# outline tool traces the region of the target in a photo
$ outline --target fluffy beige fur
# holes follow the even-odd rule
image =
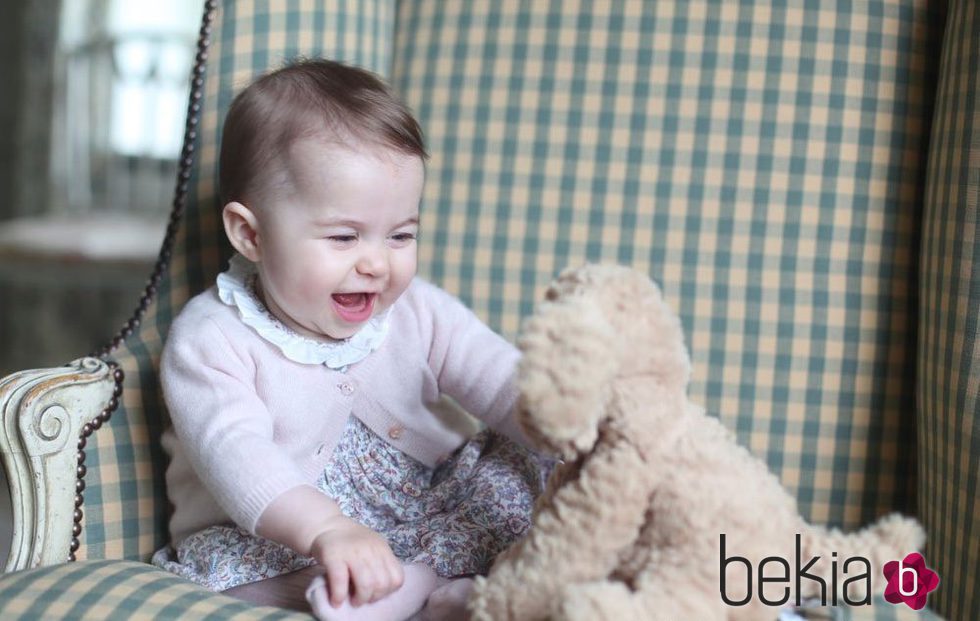
[[[790,603],[795,603],[795,534],[802,534],[802,565],[815,556],[822,557],[809,571],[823,577],[831,590],[831,554],[837,552],[839,583],[865,571],[852,565],[848,573],[841,571],[845,560],[859,554],[870,559],[872,590],[882,592],[881,565],[921,547],[925,535],[916,521],[893,514],[855,535],[809,525],[798,514],[795,501],[762,462],[736,443],[732,433],[686,398],[691,366],[678,317],[665,305],[658,287],[644,275],[625,267],[592,265],[564,272],[548,290],[546,303],[526,322],[519,344],[524,354],[520,370],[520,422],[537,443],[564,459],[538,504],[530,534],[499,557],[488,577],[478,579],[469,607],[477,621],[519,619],[632,620],[773,620],[778,611],[761,603],[757,586],[759,562],[767,556],[781,556],[789,562]],[[750,558],[753,569],[753,601],[742,607],[724,605],[719,589],[719,534],[726,533],[726,555]],[[733,565],[728,570],[730,600],[745,596],[745,568]],[[786,583],[768,583],[765,593],[772,602],[785,595]],[[802,596],[819,595],[819,584],[803,580]],[[860,584],[852,583],[848,591],[851,601],[864,597]],[[767,566],[766,577],[779,576],[779,567]]]

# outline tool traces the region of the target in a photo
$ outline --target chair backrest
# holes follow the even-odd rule
[[[399,3],[390,78],[421,118],[433,154],[424,198],[422,272],[461,297],[504,334],[512,337],[557,270],[584,261],[616,261],[646,270],[659,282],[683,321],[695,367],[691,394],[724,421],[796,491],[803,512],[814,520],[852,527],[896,506],[914,512],[914,381],[918,231],[938,28],[924,2],[874,1],[826,8],[796,3],[786,9],[759,2],[445,2],[420,0]]]
[[[980,33],[980,3],[968,0],[951,1],[943,41],[925,191],[921,239],[919,299],[918,356],[916,391],[918,422],[918,500],[920,516],[931,532],[926,556],[943,572],[945,582],[930,603],[950,619],[980,619],[980,406]]]
[[[244,0],[220,3],[211,31],[198,121],[193,123],[189,193],[165,279],[139,328],[114,355],[128,375],[121,410],[91,441],[81,558],[146,558],[166,537],[165,459],[156,440],[167,422],[155,380],[159,353],[171,319],[189,297],[209,286],[228,255],[216,202],[216,156],[223,113],[235,92],[256,75],[299,55],[333,57],[384,74],[419,115],[432,154],[423,201],[419,272],[459,296],[501,333],[512,338],[551,277],[565,265],[602,260],[631,264],[651,273],[681,316],[694,362],[691,396],[735,430],[741,442],[769,462],[811,520],[853,528],[892,508],[915,513],[917,281],[923,183],[942,16],[923,0],[880,0],[830,7],[822,2],[781,8],[758,2],[607,2],[506,0],[450,3],[434,0],[296,3],[286,0]]]

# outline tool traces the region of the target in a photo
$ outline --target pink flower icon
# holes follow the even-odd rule
[[[926,604],[928,594],[937,588],[940,582],[938,574],[927,567],[924,558],[919,554],[914,552],[909,554],[901,561],[888,561],[883,568],[883,574],[887,581],[887,585],[884,595],[885,600],[893,604],[904,603],[914,610],[921,610]]]

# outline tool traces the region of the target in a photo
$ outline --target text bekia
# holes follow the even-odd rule
[[[757,595],[762,603],[769,606],[782,606],[790,600],[791,584],[795,586],[795,606],[801,606],[801,593],[804,579],[819,586],[821,606],[838,605],[838,592],[842,593],[844,603],[850,606],[871,605],[871,562],[866,558],[858,556],[845,559],[839,565],[836,551],[831,554],[830,585],[819,574],[827,574],[819,570],[820,556],[809,558],[804,565],[801,556],[801,534],[795,534],[795,567],[791,568],[789,561],[779,555],[762,558],[757,569]],[[750,560],[738,555],[726,556],[726,534],[720,534],[720,589],[722,600],[729,606],[744,606],[752,600],[754,571]],[[786,585],[778,598],[767,597],[766,593],[773,594],[772,585],[778,587],[779,583]],[[730,581],[735,589],[735,596],[745,593],[743,599],[734,599],[729,596],[728,587]],[[734,574],[742,574],[736,569],[740,565],[745,567],[744,580]],[[730,565],[733,570],[732,580],[726,575]],[[853,590],[856,595],[855,600],[848,597]],[[737,586],[744,583],[744,591]]]

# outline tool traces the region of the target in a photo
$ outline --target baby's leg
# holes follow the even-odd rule
[[[475,585],[473,578],[458,578],[452,580],[433,591],[424,607],[417,617],[417,621],[463,621],[469,618],[469,614],[466,605]]]
[[[404,620],[410,618],[422,608],[431,593],[449,581],[438,577],[429,566],[419,563],[404,566],[404,582],[400,588],[382,599],[372,603],[354,607],[347,601],[337,608],[331,606],[327,597],[326,583],[321,573],[315,577],[306,590],[306,598],[312,608],[314,615],[322,621],[381,621]]]

